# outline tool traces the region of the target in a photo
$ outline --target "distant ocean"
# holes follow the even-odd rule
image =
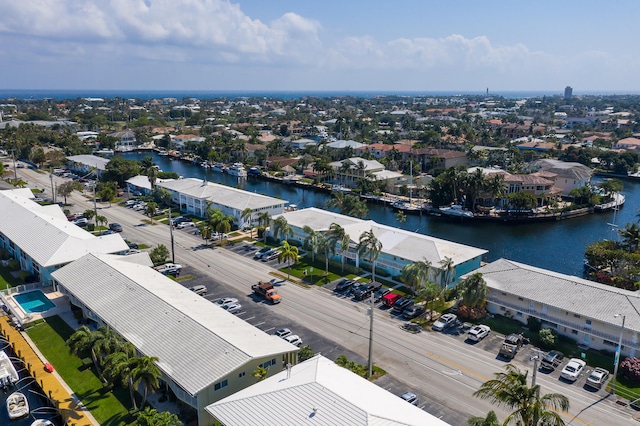
[[[176,98],[178,99],[187,98],[205,99],[222,98],[234,99],[239,98],[263,98],[296,99],[308,97],[330,98],[340,96],[350,96],[362,98],[369,98],[380,96],[424,97],[479,96],[485,96],[487,91],[360,91],[337,90],[327,91],[319,91],[315,90],[303,91],[272,91],[266,90],[262,91],[204,90],[62,90],[48,90],[40,89],[36,90],[22,89],[0,89],[0,99],[31,99],[35,100],[50,99],[102,98],[147,99]],[[538,91],[489,91],[489,96],[499,96],[510,99],[538,98],[545,96],[562,96],[563,91],[557,90],[542,90]],[[587,95],[595,96],[626,95],[638,95],[640,92],[610,91],[588,91],[582,92],[574,91],[574,96]]]
[[[165,90],[42,90],[16,89],[0,89],[0,99],[8,99],[12,98],[26,100],[30,99],[39,100],[51,98],[59,100],[81,98],[109,98],[140,99],[144,100],[158,98],[175,98],[179,99],[191,97],[199,99],[226,98],[232,99],[249,97],[256,98],[298,99],[305,97],[315,97],[326,98],[344,96],[367,98],[379,96],[424,97],[481,96],[487,95],[487,91],[312,91],[227,91]],[[535,98],[546,96],[563,96],[563,90],[550,91],[489,91],[489,96],[499,96],[511,99]],[[574,91],[574,95],[636,95],[640,92],[616,91],[588,91],[582,92]]]

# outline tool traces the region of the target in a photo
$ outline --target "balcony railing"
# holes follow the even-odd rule
[[[612,334],[602,331],[587,324],[574,322],[562,317],[558,317],[532,309],[526,308],[515,303],[509,302],[494,296],[489,296],[486,300],[500,306],[511,309],[518,312],[526,313],[526,314],[551,323],[566,327],[592,335],[615,343],[619,341],[619,334]],[[640,349],[640,343],[623,337],[622,344],[627,347],[636,349]]]

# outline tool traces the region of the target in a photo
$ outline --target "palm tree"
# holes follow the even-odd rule
[[[429,307],[429,319],[431,322],[433,315],[433,303],[438,297],[441,293],[441,287],[434,283],[430,281],[424,281],[418,286],[416,294],[416,298],[420,300],[424,300]]]
[[[137,411],[137,405],[135,400],[134,387],[134,380],[132,372],[134,368],[136,368],[137,361],[135,348],[131,343],[127,342],[122,345],[121,350],[111,354],[106,358],[105,365],[105,374],[109,379],[112,384],[119,379],[124,387],[128,385],[133,408]]]
[[[258,226],[263,228],[263,232],[264,242],[266,245],[267,234],[266,229],[270,226],[271,222],[271,216],[269,212],[268,211],[264,211],[258,215]]]
[[[153,223],[153,217],[156,213],[157,207],[157,203],[152,201],[146,204],[145,209],[145,214],[150,216],[152,225]]]
[[[312,263],[315,262],[315,254],[318,250],[319,246],[319,242],[322,236],[322,234],[309,226],[304,226],[303,231],[307,234],[307,238],[305,240],[305,244],[307,244],[310,248],[312,256]]]
[[[327,233],[328,244],[333,247],[331,251],[334,252],[336,244],[340,244],[340,250],[342,266],[342,270],[344,273],[345,255],[348,250],[349,250],[350,238],[343,227],[336,223],[332,223],[329,228],[329,230]]]
[[[268,372],[268,368],[265,368],[261,366],[259,366],[251,373],[252,377],[256,377],[259,381],[266,379]]]
[[[334,248],[329,242],[328,238],[321,233],[317,242],[318,249],[324,253],[325,261],[325,277],[329,274],[328,270],[329,262],[329,254],[334,252]]]
[[[94,347],[96,336],[95,332],[91,330],[86,326],[81,326],[66,340],[66,344],[69,348],[71,354],[79,356],[83,353],[89,352],[97,372],[100,372],[100,368],[98,362],[98,356]]]
[[[472,308],[480,307],[484,305],[486,299],[487,285],[481,273],[477,272],[467,277],[458,284],[459,293],[465,306]]]
[[[90,220],[89,221],[93,219],[95,215],[95,211],[91,209],[88,209],[83,212],[84,217],[88,219],[86,220]]]
[[[245,222],[249,221],[248,222],[250,230],[250,237],[252,240],[252,234],[253,226],[252,221],[253,223],[253,211],[251,208],[247,207],[241,213],[241,219]]]
[[[205,245],[209,245],[209,241],[212,237],[212,228],[206,223],[204,223],[200,225],[200,234],[205,241]]]
[[[340,213],[344,212],[346,205],[346,196],[347,196],[344,192],[335,191],[331,192],[332,198],[326,202],[325,207],[328,208],[336,208]]]
[[[473,417],[468,420],[468,426],[501,426],[501,424],[498,420],[496,413],[494,411],[490,411],[486,417]]]
[[[290,277],[290,268],[292,263],[298,262],[299,256],[299,252],[297,247],[290,245],[286,240],[283,241],[280,249],[280,253],[278,255],[278,262],[281,263],[284,261],[286,261],[288,265],[288,274],[287,279],[291,278]]]
[[[144,407],[147,397],[149,391],[154,392],[159,388],[159,379],[162,374],[156,364],[159,360],[159,358],[154,356],[143,356],[138,358],[134,368],[132,369],[133,383],[134,388],[138,388],[141,383],[143,386],[143,398],[140,407]]]
[[[368,231],[365,231],[360,235],[356,250],[358,252],[359,256],[363,256],[367,258],[372,268],[372,281],[375,281],[375,270],[376,262],[381,253],[382,249],[382,244],[377,238],[372,230]]]
[[[564,395],[555,393],[551,394],[540,395],[540,385],[528,387],[527,382],[528,371],[523,374],[515,365],[507,364],[505,368],[506,372],[495,373],[495,378],[484,383],[473,395],[479,398],[488,400],[493,404],[515,410],[515,411],[508,415],[503,424],[514,424],[532,426],[561,426],[565,424],[561,416],[557,411],[567,411],[569,407],[569,399]]]
[[[623,246],[631,253],[635,253],[640,245],[640,226],[636,223],[627,223],[624,228],[618,231],[619,234],[622,239]]]
[[[444,289],[448,289],[450,283],[452,278],[452,274],[455,270],[454,266],[454,262],[452,258],[445,256],[439,263],[441,271],[441,282]]]
[[[100,215],[96,215],[95,218],[96,225],[104,225],[108,224],[108,219],[104,216]]]
[[[431,274],[431,262],[425,258],[424,260],[411,263],[404,266],[401,273],[403,281],[410,286],[415,294],[418,289],[424,282],[429,281]]]
[[[146,156],[141,162],[140,168],[141,168],[143,174],[148,177],[152,190],[154,189],[156,178],[157,180],[158,170],[157,165],[153,163],[152,157]]]
[[[285,242],[287,242],[289,237],[294,236],[293,228],[288,223],[284,216],[278,216],[273,222],[273,235],[276,240],[280,240],[280,237],[284,237]]]
[[[399,210],[399,211],[395,213],[396,220],[401,223],[407,222],[406,221],[407,218],[406,215],[403,211]]]

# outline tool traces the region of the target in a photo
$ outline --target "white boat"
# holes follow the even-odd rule
[[[224,172],[224,171],[226,168],[224,164],[222,163],[216,163],[212,166],[212,170],[215,172]]]
[[[233,176],[243,177],[247,177],[247,172],[243,164],[241,163],[235,163],[226,169],[227,173]]]
[[[409,202],[402,200],[397,200],[392,203],[392,208],[402,211],[406,213],[418,213],[422,211],[422,206]]]
[[[9,386],[14,384],[19,380],[19,376],[14,366],[11,361],[7,355],[4,351],[0,351],[0,385],[4,390]]]
[[[19,392],[14,392],[7,397],[6,403],[9,419],[15,419],[23,417],[29,414],[29,408],[28,401],[26,397],[23,393]]]
[[[474,218],[473,212],[463,209],[461,205],[454,205],[441,207],[439,209],[442,214],[447,216],[465,218]]]
[[[352,190],[349,188],[343,185],[332,185],[331,191],[346,193],[350,193]]]
[[[158,155],[163,156],[168,156],[168,152],[165,150],[160,150],[158,153]]]
[[[205,161],[204,161],[200,163],[200,166],[204,168],[206,168],[210,167],[209,163]]]
[[[55,426],[53,422],[49,420],[43,419],[35,419],[31,424],[31,426]]]

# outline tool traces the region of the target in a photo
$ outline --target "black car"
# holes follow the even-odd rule
[[[113,222],[115,223],[109,223],[109,229],[115,232],[122,232],[123,230],[122,226],[118,223]]]
[[[413,319],[421,315],[425,312],[425,307],[421,305],[412,305],[404,310],[402,313],[403,317],[408,320]]]
[[[552,371],[561,364],[564,358],[564,354],[558,351],[553,350],[544,355],[540,363],[540,368],[543,370],[548,370]]]
[[[386,288],[382,287],[384,288],[379,288],[374,294],[374,302],[376,303],[381,301],[383,297],[391,291],[389,288]]]
[[[374,287],[375,286],[371,283],[364,283],[366,284],[362,284],[353,290],[353,295],[356,300],[363,300],[372,294]]]
[[[354,280],[344,278],[336,286],[334,291],[339,292],[343,292],[348,290],[357,282]]]
[[[138,249],[139,247],[137,243],[127,242],[129,243],[127,243],[130,249]]]
[[[372,287],[373,285],[372,290],[374,292],[376,292],[382,288],[382,283],[375,281],[371,282]]]
[[[415,303],[413,299],[407,297],[403,297],[403,298],[397,300],[393,307],[393,313],[399,314],[401,313],[406,309],[414,305],[414,303]]]

